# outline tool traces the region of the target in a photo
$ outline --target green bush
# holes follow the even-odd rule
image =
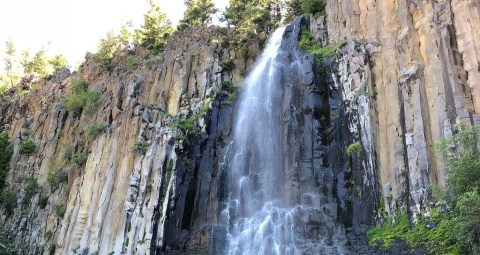
[[[147,152],[148,148],[149,145],[147,141],[137,141],[134,145],[132,149],[133,152],[136,153],[141,154],[145,154]]]
[[[55,213],[57,217],[62,218],[63,218],[66,212],[66,206],[64,204],[60,204],[55,207]]]
[[[480,127],[462,124],[457,127],[457,132],[453,136],[445,138],[438,146],[439,153],[445,164],[447,172],[447,182],[446,189],[442,192],[452,209],[452,228],[450,232],[452,238],[457,241],[461,248],[463,253],[476,255],[480,254],[480,160],[480,150],[478,146],[480,139]]]
[[[47,196],[42,194],[42,196],[41,194],[38,201],[38,205],[39,205],[41,209],[44,209],[48,203],[48,199],[49,197]]]
[[[28,204],[37,191],[38,187],[39,189],[38,179],[33,176],[29,176],[26,180],[26,184],[24,189],[25,193],[25,195],[23,199],[23,203],[26,204]]]
[[[66,100],[63,105],[68,111],[73,112],[80,112],[84,109],[86,114],[92,114],[96,109],[98,100],[100,99],[101,94],[97,91],[89,89],[86,81],[75,81],[70,84],[70,86],[72,93]]]
[[[316,16],[326,15],[325,14],[325,1],[323,0],[302,0],[301,7],[302,12],[307,15],[309,14],[313,14]]]
[[[127,56],[126,59],[126,65],[127,69],[131,70],[132,69],[133,69],[138,66],[138,60],[133,56]]]
[[[36,146],[34,142],[31,140],[29,139],[25,141],[20,145],[20,153],[23,154],[29,154],[34,152],[36,148]]]
[[[3,188],[0,194],[0,205],[2,205],[2,206],[8,214],[12,213],[17,204],[17,198],[16,200],[17,191],[11,188]]]
[[[9,171],[9,165],[10,159],[13,154],[13,149],[9,142],[9,136],[7,131],[4,131],[0,132],[0,193],[5,185],[5,181]]]
[[[77,166],[81,166],[85,163],[87,159],[87,155],[85,154],[86,153],[81,152],[73,154],[71,159],[72,163],[76,165]]]
[[[98,135],[103,132],[105,128],[105,124],[101,123],[93,123],[88,129],[87,133],[87,137],[90,139],[94,138]]]
[[[67,173],[60,168],[51,168],[48,175],[47,180],[48,185],[54,189],[58,188],[59,184],[63,182],[67,181],[68,178]]]
[[[227,58],[227,59],[222,60],[220,64],[220,66],[222,69],[222,71],[229,71],[233,70],[235,66],[234,61],[235,60],[231,58]]]

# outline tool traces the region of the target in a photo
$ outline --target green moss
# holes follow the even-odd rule
[[[361,143],[358,140],[357,142],[350,144],[347,149],[347,153],[350,157],[353,151],[354,153],[355,151],[356,155],[359,155],[361,153],[362,147]]]

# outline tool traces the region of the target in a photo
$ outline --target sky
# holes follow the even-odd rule
[[[17,49],[30,49],[33,53],[48,45],[48,49],[51,54],[61,53],[66,57],[70,65],[74,66],[82,61],[87,51],[94,52],[100,39],[112,30],[118,32],[123,21],[132,21],[135,27],[139,27],[143,22],[143,16],[148,9],[148,0],[8,0],[0,2],[0,49],[3,54],[5,47],[5,42],[11,37]],[[169,19],[175,24],[182,18],[185,8],[182,0],[156,0]],[[214,0],[219,8],[224,6],[229,0]]]

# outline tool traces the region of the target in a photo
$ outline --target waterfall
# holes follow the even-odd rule
[[[227,255],[285,255],[308,254],[344,254],[343,245],[345,241],[343,225],[336,223],[337,203],[333,190],[334,182],[334,171],[328,164],[325,153],[326,141],[319,138],[325,130],[320,120],[322,115],[329,111],[328,93],[322,93],[323,85],[317,84],[313,74],[314,59],[312,55],[302,54],[297,48],[298,37],[300,22],[291,25],[277,29],[271,36],[264,51],[245,81],[235,114],[233,137],[223,163],[229,174],[229,195],[221,213],[221,221],[228,229],[228,244],[226,250]]]
[[[282,198],[283,172],[283,128],[281,116],[282,112],[282,87],[281,72],[285,71],[285,65],[290,65],[295,62],[295,58],[289,63],[284,63],[282,58],[284,47],[281,47],[285,26],[276,30],[271,37],[266,48],[251,73],[246,79],[241,97],[234,127],[234,135],[231,155],[228,163],[232,178],[229,214],[233,218],[229,241],[228,255],[246,254],[297,254],[293,238],[293,225],[292,210]]]

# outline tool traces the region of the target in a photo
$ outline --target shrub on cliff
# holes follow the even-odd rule
[[[4,131],[0,132],[0,193],[3,188],[5,183],[5,180],[8,174],[9,169],[9,165],[10,159],[13,153],[13,149],[10,145],[9,139],[9,135],[7,131]]]
[[[34,142],[31,140],[29,139],[25,141],[20,145],[20,153],[23,154],[29,154],[34,152],[36,148],[36,146]]]
[[[88,89],[88,86],[86,82],[81,80],[71,82],[70,87],[72,92],[70,96],[69,95],[63,105],[68,111],[73,112],[80,112],[84,109],[86,114],[92,114],[97,106],[96,104],[100,98],[100,93],[94,90]]]

